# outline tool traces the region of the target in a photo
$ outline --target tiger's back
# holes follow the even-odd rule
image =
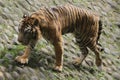
[[[64,6],[58,6],[54,8],[51,8],[52,10],[55,14],[55,15],[60,23],[60,24],[62,28],[62,34],[70,33],[74,33],[77,41],[80,45],[85,46],[89,45],[90,42],[94,41],[94,43],[96,42],[97,38],[99,35],[98,36],[99,28],[99,16],[94,13],[91,12],[87,10],[83,9],[80,8],[69,4],[68,4]]]

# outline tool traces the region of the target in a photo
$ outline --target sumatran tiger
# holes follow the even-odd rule
[[[74,61],[74,64],[78,65],[81,64],[86,57],[88,53],[88,48],[94,52],[96,56],[96,64],[99,68],[102,64],[102,61],[100,56],[100,52],[101,48],[99,45],[98,41],[101,33],[102,27],[101,21],[99,16],[92,12],[75,6],[70,4],[66,4],[66,5],[59,6],[48,8],[44,7],[40,8],[37,12],[32,13],[29,17],[29,15],[24,15],[19,27],[18,41],[27,46],[25,51],[23,55],[21,56],[17,56],[15,59],[16,61],[21,63],[23,64],[28,63],[28,58],[31,51],[35,46],[38,40],[42,37],[50,41],[53,45],[55,49],[55,51],[56,61],[54,70],[58,71],[62,71],[63,65],[63,49],[62,44],[63,46],[63,40],[62,35],[66,34],[67,33],[73,33],[76,39],[76,42],[81,50],[82,53],[80,57]]]

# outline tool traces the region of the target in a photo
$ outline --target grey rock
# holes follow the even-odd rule
[[[10,50],[14,49],[14,46],[10,44],[7,44],[7,49]]]
[[[45,59],[40,59],[39,64],[41,66],[46,67],[48,65],[48,61]]]
[[[5,5],[3,1],[0,1],[0,5],[1,7],[5,7]]]
[[[19,21],[20,20],[17,14],[13,14],[14,16],[15,17],[12,16],[11,20],[14,21]]]
[[[54,74],[50,72],[47,72],[47,74],[51,80],[54,80],[55,78]]]
[[[0,43],[0,51],[3,50],[4,50],[4,45]]]
[[[116,2],[112,0],[106,0],[110,5],[112,8],[117,8],[118,7]]]
[[[14,26],[13,21],[9,20],[7,20],[7,22],[10,26]]]
[[[18,79],[20,76],[15,70],[14,72],[13,70],[12,75],[14,79]]]
[[[0,15],[0,24],[6,24],[6,20],[4,20]]]
[[[8,19],[5,13],[1,13],[2,18],[7,19]]]
[[[24,73],[29,74],[30,72],[28,68],[29,67],[24,67],[23,69]],[[32,74],[33,74],[33,73],[32,72]]]
[[[52,57],[53,56],[49,56],[46,58],[48,63],[53,63],[54,61]]]
[[[24,51],[20,51],[19,50],[18,55],[22,56],[20,55],[23,55]]]
[[[120,80],[120,73],[115,72],[113,74],[112,72],[112,76],[116,79],[114,80]]]
[[[4,7],[6,8],[3,8],[3,12],[6,13],[6,14],[10,12],[8,8]]]
[[[17,34],[19,33],[18,29],[18,26],[14,26],[14,30],[18,33]]]
[[[35,4],[35,0],[26,0],[26,2],[30,5],[34,6]]]
[[[27,76],[27,74],[22,74],[24,75],[21,75],[19,80],[30,80],[30,78],[31,77]]]
[[[28,69],[30,73],[36,73],[36,71],[32,68],[29,67]]]
[[[30,6],[27,2],[23,0],[19,0],[18,3],[20,5],[27,10],[30,10]]]
[[[11,60],[13,57],[13,55],[9,53],[6,53],[5,55],[5,59],[6,58]]]
[[[31,80],[39,80],[37,76],[31,76]]]
[[[14,36],[12,40],[12,44],[17,45],[19,44],[18,39],[18,35],[16,34],[12,35]]]
[[[104,73],[105,78],[108,80],[113,80],[113,77],[110,75],[106,73],[105,75]]]
[[[13,28],[9,26],[9,28],[7,25],[7,29],[4,31],[4,35],[5,33],[7,37],[8,35],[8,38],[13,35],[12,31],[14,30],[10,28]],[[10,42],[10,41],[9,40],[9,42]]]
[[[0,59],[0,66],[4,61],[4,59]]]
[[[16,20],[14,22],[13,20],[13,24],[16,26],[19,26],[19,22]]]
[[[23,68],[19,67],[16,67],[15,70],[17,73],[21,74],[25,73],[24,72]]]
[[[44,72],[45,71],[44,67],[40,67],[40,71]]]
[[[10,73],[6,72],[4,73],[7,80],[13,80],[13,78]]]
[[[13,71],[13,65],[9,64],[7,70],[9,72]]]
[[[5,72],[6,71],[6,67],[2,66],[0,66],[0,71]]]
[[[105,53],[109,53],[108,54],[111,52],[110,49],[106,48],[104,48]]]
[[[116,23],[116,24],[120,29],[120,23]]]
[[[43,74],[45,73],[40,72],[38,76],[39,76],[41,80],[46,80],[48,78]]]
[[[5,80],[5,78],[3,72],[0,71],[0,80]]]
[[[6,34],[2,34],[2,36],[1,36],[3,40],[7,41],[5,42],[7,43],[11,42],[10,41],[7,35]]]

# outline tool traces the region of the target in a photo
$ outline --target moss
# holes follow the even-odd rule
[[[3,59],[2,65],[0,62],[0,65],[8,66],[8,64],[12,64],[12,63],[14,60],[15,56],[17,56],[18,52],[19,52],[24,49],[24,46],[20,45],[18,46],[14,46],[14,48],[9,50],[10,49],[5,48],[4,50],[0,51],[0,59]],[[9,54],[7,53],[11,54],[11,55],[13,59],[9,59],[6,57],[4,56],[7,54]]]

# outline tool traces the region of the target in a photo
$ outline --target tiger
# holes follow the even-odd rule
[[[98,67],[101,67],[102,65],[102,60],[100,54],[101,49],[99,41],[98,41],[100,37],[102,29],[102,22],[100,18],[100,16],[93,12],[86,9],[81,8],[77,6],[70,4],[66,4],[64,5],[60,5],[48,8],[49,7],[41,7],[38,11],[34,12],[30,15],[23,15],[23,17],[18,28],[19,33],[18,34],[18,41],[22,44],[26,46],[25,52],[21,56],[17,56],[15,59],[16,61],[21,63],[24,64],[28,63],[28,59],[31,51],[35,46],[39,39],[43,38],[42,37],[49,41],[54,47],[55,53],[55,65],[54,70],[59,71],[61,72],[63,68],[63,39],[62,35],[64,35],[68,33],[72,33],[74,36],[76,40],[76,42],[79,47],[81,51],[81,54],[79,58],[77,58],[73,61],[74,65],[79,65],[84,61],[87,56],[89,52],[88,48],[89,49],[95,53],[96,57],[96,58],[95,62]]]

